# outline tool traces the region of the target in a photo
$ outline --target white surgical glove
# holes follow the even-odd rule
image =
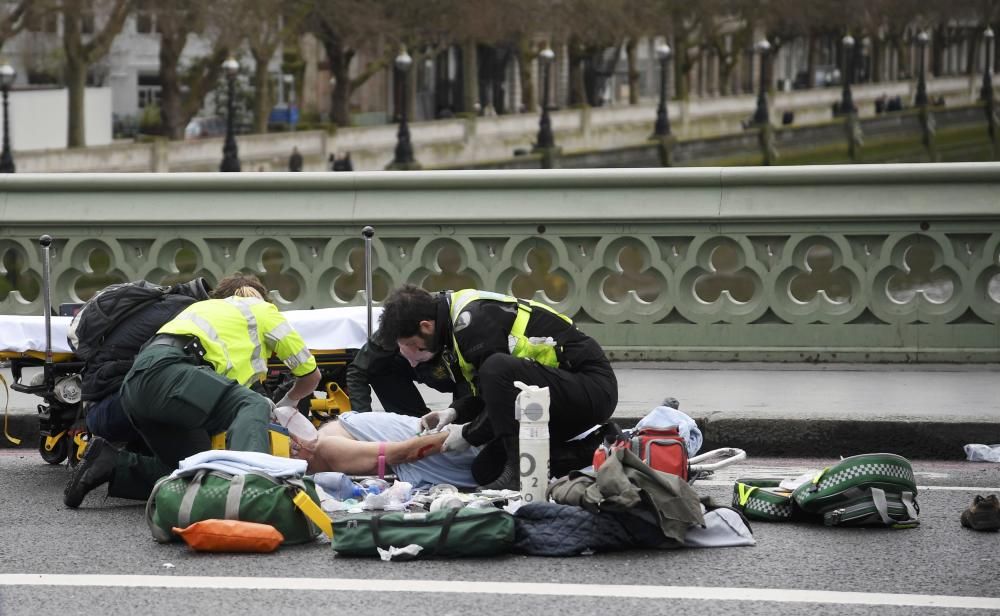
[[[438,411],[432,411],[424,415],[420,420],[420,426],[422,431],[439,431],[454,421],[457,416],[457,412],[452,408],[448,408]]]
[[[469,449],[471,445],[464,437],[462,433],[465,424],[448,424],[445,428],[449,433],[441,448],[441,453],[448,452],[460,453]]]
[[[275,407],[282,407],[286,406],[291,407],[297,409],[299,400],[292,399],[286,394],[283,398],[276,403]]]

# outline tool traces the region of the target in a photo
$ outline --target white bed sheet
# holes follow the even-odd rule
[[[315,350],[356,349],[361,347],[367,339],[367,309],[364,305],[310,310],[296,310],[284,312],[289,322],[302,336],[309,348]],[[45,325],[43,316],[0,315],[0,352],[19,352],[32,351],[45,352]],[[66,337],[71,317],[52,317],[52,350],[57,353],[72,353]],[[377,329],[381,308],[376,306],[373,310],[373,328]]]

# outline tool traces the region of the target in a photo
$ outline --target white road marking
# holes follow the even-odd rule
[[[428,593],[524,595],[540,596],[649,598],[654,599],[682,599],[720,601],[746,601],[788,603],[813,603],[843,605],[874,605],[976,609],[1000,609],[1000,597],[988,597],[854,592],[814,590],[679,586],[607,585],[423,580],[393,580],[326,578],[230,577],[121,575],[13,574],[0,574],[0,586],[45,586],[158,588],[194,589],[353,591]]]

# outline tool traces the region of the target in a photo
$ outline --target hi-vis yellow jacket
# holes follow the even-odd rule
[[[225,299],[214,299],[194,303],[162,327],[158,333],[197,336],[206,351],[205,359],[221,374],[244,385],[250,385],[254,379],[261,380],[266,376],[268,358],[275,353],[295,377],[304,376],[316,369],[316,362],[303,340],[273,304],[257,298],[230,297]]]

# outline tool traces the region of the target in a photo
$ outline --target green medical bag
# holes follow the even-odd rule
[[[334,520],[332,547],[340,556],[379,556],[377,548],[387,549],[391,546],[400,548],[413,544],[423,547],[419,556],[467,557],[495,555],[508,552],[514,540],[514,520],[512,515],[503,510],[491,507],[486,509],[460,508],[447,509],[429,513],[415,513],[395,512],[383,514],[359,514]]]
[[[916,502],[917,488],[910,462],[901,456],[886,453],[851,456],[817,473],[812,480],[797,487],[792,496],[796,505],[804,511],[823,516],[824,523],[830,526],[880,524],[896,528],[908,528],[918,525],[919,507]]]
[[[734,484],[732,506],[742,512],[748,519],[767,521],[787,521],[792,519],[795,513],[792,498],[792,491],[779,488],[782,479],[753,479],[739,478]]]
[[[173,527],[185,527],[192,523],[208,519],[230,519],[269,524],[282,533],[286,545],[310,542],[318,536],[325,521],[328,528],[329,520],[318,506],[319,500],[312,480],[308,478],[276,478],[266,474],[253,472],[237,475],[216,471],[200,470],[191,475],[161,478],[154,487],[146,506],[146,520],[155,540],[162,543],[180,539],[172,531]]]

